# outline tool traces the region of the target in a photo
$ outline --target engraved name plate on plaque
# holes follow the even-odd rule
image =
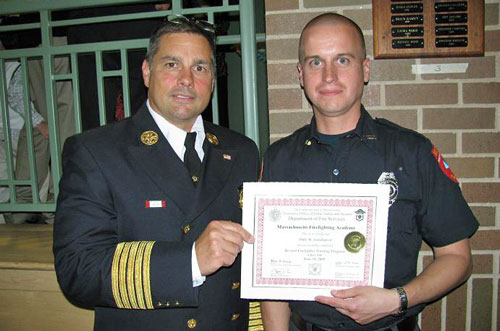
[[[459,2],[452,2],[438,3],[434,4],[435,12],[450,12],[467,11],[467,1],[461,1]]]
[[[468,19],[468,15],[466,14],[436,14],[435,18],[435,22],[438,24],[443,23],[467,23]]]
[[[391,17],[391,21],[392,25],[411,25],[422,24],[424,20],[422,15],[405,15],[403,16],[393,16]]]
[[[407,48],[423,48],[424,46],[424,39],[394,39],[392,42],[392,47],[396,49]]]
[[[423,11],[423,4],[419,3],[415,4],[399,4],[391,5],[391,12],[394,13],[422,13]]]
[[[392,37],[420,37],[424,35],[424,31],[423,27],[400,27],[398,28],[393,28],[391,29],[391,33]]]
[[[466,47],[468,44],[468,40],[465,36],[464,38],[437,38],[436,41],[436,47]]]
[[[435,28],[435,32],[436,36],[444,36],[463,35],[467,35],[468,31],[468,27],[465,25],[459,25],[457,26],[438,26]]]

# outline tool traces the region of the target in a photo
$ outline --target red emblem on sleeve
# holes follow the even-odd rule
[[[435,158],[444,174],[449,178],[456,183],[458,183],[458,181],[456,177],[453,173],[449,165],[448,164],[443,158],[439,151],[433,146],[432,150],[432,154]]]

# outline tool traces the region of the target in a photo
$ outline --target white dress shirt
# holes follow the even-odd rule
[[[185,148],[184,143],[186,138],[187,132],[179,128],[165,119],[165,118],[153,110],[150,105],[148,99],[147,103],[147,107],[156,124],[157,124],[160,130],[181,161],[184,161]],[[205,136],[203,121],[201,115],[198,115],[192,127],[190,132],[196,132],[195,149],[201,161],[203,162],[204,152],[202,147]],[[206,279],[206,277],[201,275],[195,249],[195,243],[193,243],[192,250],[191,267],[192,265],[192,274],[193,288],[202,285]]]

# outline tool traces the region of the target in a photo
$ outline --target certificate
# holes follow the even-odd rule
[[[297,183],[279,183],[244,183],[243,194],[243,227],[255,236],[254,245],[245,244],[242,253],[241,297],[251,299],[305,300],[313,300],[316,295],[330,295],[330,290],[367,285],[383,287],[384,277],[388,211],[389,205],[389,185],[377,184]]]

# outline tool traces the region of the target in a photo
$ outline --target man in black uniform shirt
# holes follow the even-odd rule
[[[363,33],[356,24],[344,16],[329,13],[316,17],[305,26],[300,38],[298,68],[300,83],[313,109],[314,116],[310,124],[272,145],[263,157],[263,181],[362,183],[381,183],[391,185],[385,277],[384,288],[361,286],[343,290],[331,290],[331,296],[317,296],[316,302],[294,301],[289,302],[269,301],[262,303],[264,323],[267,331],[288,330],[291,311],[291,330],[420,330],[415,319],[425,304],[444,295],[467,279],[472,268],[469,238],[478,228],[477,222],[463,198],[455,177],[444,160],[428,139],[417,133],[384,120],[373,120],[361,104],[364,85],[369,80],[370,62],[366,57]],[[434,260],[416,277],[416,262],[423,238],[433,248]]]
[[[144,82],[148,89],[148,100],[133,117],[69,138],[64,146],[62,175],[54,229],[55,266],[59,283],[63,291],[71,300],[95,308],[95,330],[236,330],[246,330],[248,323],[248,303],[240,299],[240,262],[239,253],[245,242],[253,242],[253,237],[241,227],[240,188],[243,182],[257,180],[259,160],[256,146],[249,138],[203,120],[200,115],[210,101],[215,76],[214,37],[204,30],[211,28],[207,24],[185,20],[179,17],[174,22],[168,22],[151,37],[149,49],[142,67]]]

